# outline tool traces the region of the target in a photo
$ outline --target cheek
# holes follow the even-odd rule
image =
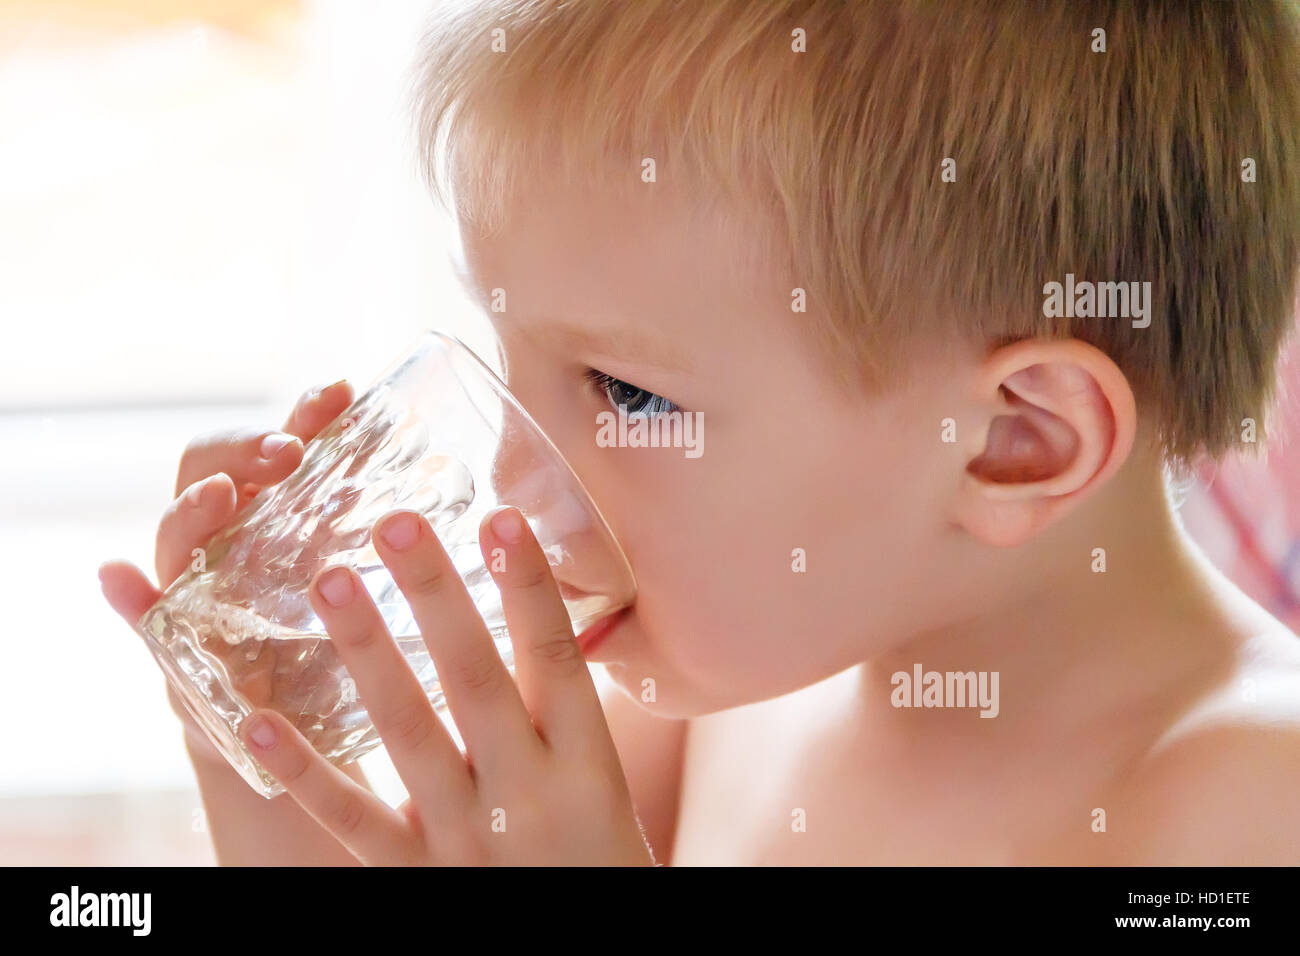
[[[634,469],[611,470],[606,462],[590,462],[591,485],[633,564],[639,587],[635,623],[609,671],[626,688],[635,689],[646,676],[655,676],[663,701],[671,695],[684,710],[717,709],[792,691],[841,671],[895,641],[924,608],[931,587],[925,559],[940,523],[932,505],[939,468],[925,436],[909,447],[900,445],[898,421],[854,423],[852,441],[825,428],[812,435],[794,428],[768,437],[762,448],[749,443],[741,455],[716,442],[683,478],[681,461],[658,472],[651,453]]]
[[[674,684],[683,696],[715,706],[733,705],[792,689],[820,676],[829,647],[809,635],[826,634],[822,617],[833,608],[818,591],[821,582],[800,571],[794,548],[805,547],[823,563],[823,581],[829,573],[825,543],[816,536],[816,523],[792,522],[789,510],[774,513],[759,500],[747,499],[744,507],[694,508],[684,514],[655,509],[654,520],[637,527],[634,566],[638,575],[637,634],[619,650],[629,675],[660,674],[660,685]],[[775,521],[761,518],[762,514],[775,514]]]
[[[619,515],[623,541],[637,577],[638,595],[632,624],[609,671],[626,688],[636,686],[647,676],[655,678],[662,694],[693,704],[711,701],[720,688],[728,688],[730,678],[745,667],[746,647],[753,626],[754,592],[766,585],[755,579],[751,557],[742,565],[728,545],[729,532],[719,515],[692,495],[684,501],[656,495],[653,507],[642,505]]]
[[[909,450],[880,445],[868,456],[797,457],[805,466],[776,476],[771,458],[766,463],[770,480],[764,487],[754,478],[757,466],[745,470],[748,482],[722,482],[697,495],[687,510],[670,514],[658,506],[637,530],[643,537],[637,560],[644,650],[703,693],[727,693],[750,699],[790,691],[834,674],[889,645],[919,620],[936,584],[927,572],[926,555],[943,523],[929,502],[934,490],[910,468],[896,467]],[[694,506],[708,498],[715,506]],[[743,495],[726,490],[743,487]]]
[[[948,528],[940,503],[944,500],[943,485],[949,473],[942,456],[936,457],[939,433],[935,428],[933,442],[919,425],[914,428],[890,428],[868,452],[844,456],[839,467],[826,469],[815,500],[808,501],[800,523],[819,528],[810,538],[806,574],[802,575],[803,605],[813,611],[824,648],[822,663],[827,667],[843,667],[890,647],[926,626],[936,593],[944,586],[934,573],[937,554]],[[909,445],[903,436],[914,433],[920,436]]]

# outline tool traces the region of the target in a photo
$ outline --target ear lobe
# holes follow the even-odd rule
[[[1117,470],[1131,449],[1136,426],[1134,400],[1126,379],[1107,355],[1079,341],[1042,342],[1030,340],[998,350],[984,364],[978,376],[983,402],[984,440],[979,454],[967,464],[954,520],[977,537],[998,547],[1022,543],[1062,515]]]

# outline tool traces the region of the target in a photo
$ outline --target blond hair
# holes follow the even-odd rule
[[[439,16],[426,36],[417,83],[416,113],[426,174],[434,191],[470,222],[498,225],[507,201],[534,176],[636,188],[643,157],[655,156],[659,175],[697,187],[699,196],[777,210],[780,247],[815,306],[802,318],[844,380],[878,385],[890,378],[889,357],[909,342],[962,335],[992,344],[1032,337],[1075,337],[1101,347],[1124,371],[1171,459],[1220,454],[1236,442],[1241,418],[1263,420],[1274,391],[1276,359],[1291,323],[1300,246],[1300,50],[1292,8],[1283,3],[1086,2],[831,0],[461,0]],[[1070,273],[1083,281],[1151,281],[1155,310],[1146,329],[1116,318],[1048,317],[1043,286]]]

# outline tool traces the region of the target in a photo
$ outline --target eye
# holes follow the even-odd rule
[[[679,406],[656,394],[594,369],[587,369],[586,377],[597,391],[601,393],[613,407],[626,406],[628,415],[657,416],[679,410]]]

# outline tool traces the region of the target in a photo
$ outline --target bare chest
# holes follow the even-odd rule
[[[694,720],[688,733],[672,862],[676,865],[1002,865],[1031,862],[1058,838],[1062,793],[1052,784],[1022,787],[981,765],[979,753],[965,753],[947,775],[899,748],[898,742],[849,722],[833,692],[822,696],[804,693]]]

